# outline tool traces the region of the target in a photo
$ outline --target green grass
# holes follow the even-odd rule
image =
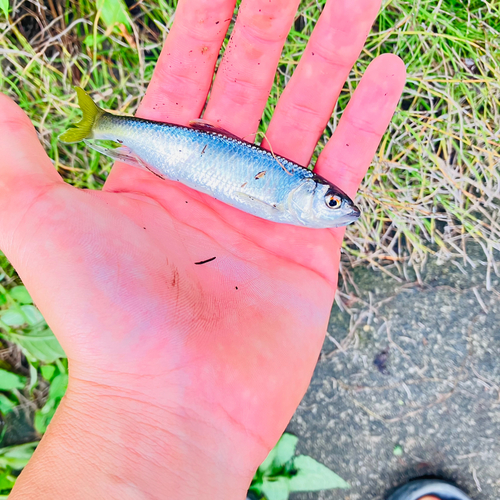
[[[367,263],[403,278],[409,264],[417,268],[431,255],[441,260],[453,259],[467,263],[466,241],[474,241],[484,249],[484,261],[490,272],[498,272],[493,257],[499,246],[500,138],[500,8],[498,2],[478,0],[387,0],[343,91],[315,157],[331,135],[366,67],[378,55],[389,51],[402,57],[408,68],[408,83],[398,110],[358,195],[363,214],[359,222],[348,228],[345,249],[351,264]],[[176,2],[169,0],[143,0],[132,12],[130,27],[109,28],[110,19],[101,13],[96,23],[96,4],[87,0],[46,1],[37,10],[36,3],[19,2],[8,23],[0,12],[0,90],[14,98],[33,120],[42,142],[62,177],[77,187],[99,189],[105,181],[112,163],[85,147],[58,144],[57,137],[78,115],[72,86],[78,84],[90,90],[107,107],[133,114],[151,77],[160,49],[171,25]],[[10,354],[2,358],[0,367],[16,374],[25,385],[0,391],[0,410],[7,422],[9,411],[24,411],[42,434],[65,389],[66,360],[49,358],[58,350],[42,318],[36,325],[32,317],[19,325],[0,324],[2,349]],[[260,128],[265,131],[280,93],[297,65],[325,0],[303,0],[294,26],[289,35]],[[4,257],[0,257],[0,311],[27,311],[18,287],[21,283]],[[0,451],[0,496],[8,492],[31,447]],[[33,346],[47,345],[39,353]],[[44,341],[32,338],[44,334]]]

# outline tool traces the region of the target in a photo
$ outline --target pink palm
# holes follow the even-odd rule
[[[5,96],[0,100],[2,156],[0,163],[0,246],[15,266],[68,355],[74,388],[91,387],[93,392],[109,396],[122,391],[135,400],[150,401],[160,408],[182,408],[182,416],[174,411],[170,424],[184,426],[184,432],[230,456],[234,446],[244,446],[247,453],[235,460],[239,469],[251,473],[281,434],[307,387],[323,341],[335,290],[343,231],[315,230],[270,223],[241,212],[176,183],[167,182],[127,165],[115,165],[103,192],[80,191],[65,184],[54,171],[25,115]],[[328,3],[303,58],[280,101],[267,135],[275,152],[306,165],[330,115],[341,86],[358,55],[379,5],[379,0],[347,0]],[[298,2],[293,0],[243,2],[231,46],[219,71],[204,118],[242,137],[255,133],[268,93],[282,46]],[[139,114],[144,117],[183,124],[200,115],[211,81],[213,69],[224,32],[219,21],[231,18],[234,1],[186,0],[179,5],[175,21]],[[404,83],[404,68],[397,57],[383,56],[370,65],[337,130],[318,162],[317,171],[353,196],[390,119]]]

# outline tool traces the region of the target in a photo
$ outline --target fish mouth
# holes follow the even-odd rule
[[[361,213],[360,209],[356,206],[354,204],[351,208],[351,212],[347,215],[350,217],[359,218]]]
[[[351,210],[340,218],[334,226],[329,226],[332,227],[340,227],[349,225],[353,223],[360,217],[361,213],[360,209],[357,206],[353,205],[349,207]]]

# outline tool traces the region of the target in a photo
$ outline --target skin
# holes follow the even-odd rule
[[[48,431],[14,488],[11,499],[193,499],[204,498],[243,499],[256,469],[279,438],[307,388],[322,345],[336,287],[343,230],[318,230],[274,224],[254,217],[184,187],[123,164],[116,164],[102,192],[81,191],[64,183],[46,155],[27,116],[9,98],[0,95],[0,247],[12,262],[69,357],[69,389]],[[329,0],[302,59],[281,98],[266,136],[274,151],[306,166],[334,108],[340,89],[359,53],[379,8],[379,0]],[[256,132],[288,30],[292,24],[299,0],[243,0],[232,38],[216,78],[204,118],[244,138]],[[203,111],[217,56],[235,4],[229,0],[180,0],[172,28],[138,114],[143,117],[186,125]],[[396,107],[405,79],[404,64],[394,55],[377,57],[364,75],[332,139],[322,153],[315,170],[353,197]],[[193,264],[216,256],[215,260],[203,265]]]

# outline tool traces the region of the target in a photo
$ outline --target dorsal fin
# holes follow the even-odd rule
[[[207,132],[215,133],[223,135],[229,138],[244,142],[241,138],[224,129],[217,126],[203,119],[194,119],[189,122],[190,127],[194,129],[202,131]]]

